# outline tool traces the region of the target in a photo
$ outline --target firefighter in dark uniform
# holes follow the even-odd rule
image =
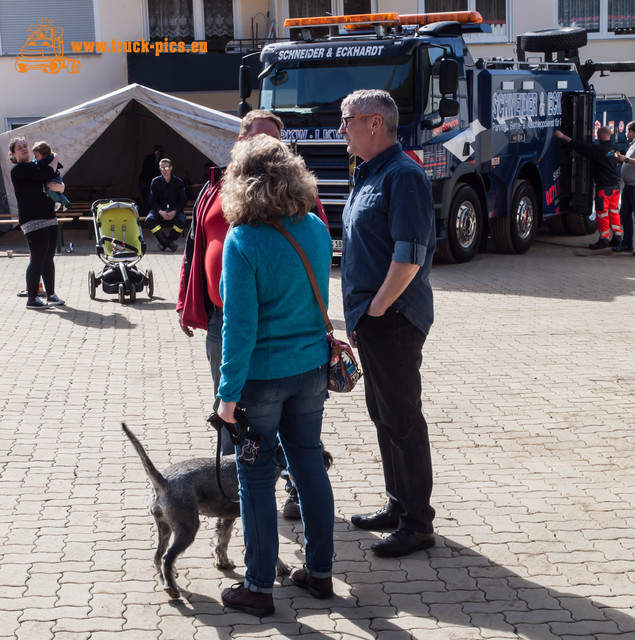
[[[180,236],[184,229],[187,221],[184,211],[187,201],[187,197],[184,182],[179,178],[172,175],[172,161],[164,157],[159,163],[161,175],[153,179],[151,183],[149,200],[150,210],[145,222],[159,243],[159,247],[163,252],[167,248],[174,252],[178,249],[175,242]],[[163,230],[164,226],[172,228],[167,238]]]

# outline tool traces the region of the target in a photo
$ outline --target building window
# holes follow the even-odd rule
[[[18,128],[39,120],[45,116],[23,116],[19,117],[4,117],[4,127],[3,131],[11,131]]]
[[[147,0],[149,32],[149,40],[154,41],[165,39],[190,43],[194,41],[207,41],[209,50],[219,50],[224,51],[228,42],[234,38],[233,0]]]
[[[635,0],[607,0],[600,2],[600,0],[558,0],[558,14],[557,19],[559,27],[578,27],[586,29],[589,33],[607,36],[614,33],[618,29],[624,27],[632,27],[635,23]]]
[[[422,12],[431,13],[451,11],[477,11],[483,16],[483,22],[490,25],[492,29],[492,34],[475,34],[475,42],[484,39],[493,39],[506,41],[509,35],[507,17],[509,13],[508,8],[508,0],[419,0],[423,2]]]
[[[95,25],[93,9],[93,0],[57,0],[53,3],[47,0],[33,0],[17,3],[13,0],[0,0],[0,55],[16,56],[24,48],[31,49],[45,55],[72,54],[71,41],[95,41]],[[32,38],[26,38],[30,33]]]

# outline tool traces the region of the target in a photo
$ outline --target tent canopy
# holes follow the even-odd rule
[[[238,135],[240,120],[236,117],[183,100],[139,85],[133,84],[114,92],[0,135],[0,166],[6,194],[11,215],[17,216],[17,204],[10,180],[11,163],[6,156],[10,139],[20,136],[26,139],[30,146],[44,139],[59,156],[63,166],[61,170],[71,203],[75,193],[81,199],[95,199],[99,197],[138,197],[138,179],[144,158],[152,153],[155,145],[161,144],[174,166],[174,174],[192,185],[191,196],[196,197],[197,186],[206,180],[206,164],[224,165],[229,162],[231,149]]]

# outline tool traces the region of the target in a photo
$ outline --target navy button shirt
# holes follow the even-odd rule
[[[407,288],[393,304],[412,324],[427,335],[433,321],[433,293],[428,279],[436,244],[435,214],[430,182],[421,166],[403,153],[401,145],[397,143],[370,160],[359,165],[355,172],[355,184],[343,213],[343,253],[341,267],[344,310],[347,334],[351,334],[385,279],[392,261],[415,264],[421,267]]]

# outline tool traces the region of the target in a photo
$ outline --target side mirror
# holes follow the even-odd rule
[[[251,84],[251,71],[249,67],[243,64],[239,69],[239,92],[240,98],[244,101],[251,96],[252,89]]]
[[[459,112],[459,103],[457,100],[443,97],[440,101],[438,112],[441,118],[449,117],[457,115]]]
[[[248,112],[252,110],[252,106],[247,102],[244,100],[239,103],[237,111],[238,115],[238,117],[242,119]]]
[[[458,64],[456,60],[449,58],[442,58],[439,62],[439,90],[442,95],[451,94],[453,95],[457,93],[458,89]]]

